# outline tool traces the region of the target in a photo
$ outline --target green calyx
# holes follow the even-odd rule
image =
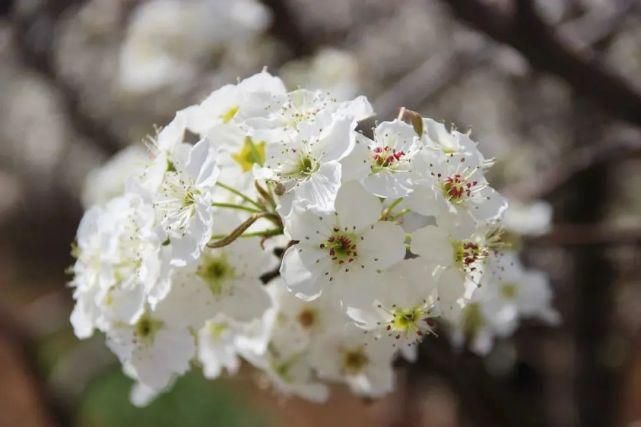
[[[235,276],[235,270],[224,254],[221,254],[217,256],[208,255],[204,256],[203,260],[199,266],[196,273],[203,281],[205,281],[214,295],[220,295],[224,289],[224,283]]]

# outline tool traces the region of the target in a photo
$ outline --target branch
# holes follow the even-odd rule
[[[637,125],[641,125],[641,96],[633,86],[604,67],[593,57],[586,53],[573,50],[555,34],[553,29],[543,22],[535,10],[534,2],[530,0],[515,0],[512,10],[506,10],[479,0],[441,0],[450,6],[457,16],[478,30],[483,32],[495,40],[511,46],[521,53],[534,67],[563,79],[574,91],[595,103],[614,116]]]

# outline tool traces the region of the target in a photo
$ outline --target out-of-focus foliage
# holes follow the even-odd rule
[[[234,394],[234,389],[223,382],[209,382],[196,373],[190,374],[178,380],[173,390],[159,398],[146,408],[136,408],[131,405],[127,397],[132,382],[122,374],[117,367],[113,367],[92,382],[79,405],[78,418],[79,424],[85,427],[120,427],[125,426],[148,427],[197,427],[208,425],[219,427],[267,427],[271,425],[261,414],[250,411]]]

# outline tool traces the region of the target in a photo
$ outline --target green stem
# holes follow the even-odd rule
[[[228,191],[240,197],[247,202],[253,205],[261,211],[264,209],[261,205],[250,197],[232,187],[225,184],[221,182],[217,182],[216,185],[227,190]]]
[[[381,216],[381,220],[392,220],[396,219],[394,215],[391,215],[394,209],[395,208],[403,201],[402,197],[395,200],[387,207],[383,210]]]
[[[235,204],[230,203],[226,203],[214,202],[211,206],[217,207],[235,209],[242,210],[253,213],[263,213],[263,211],[246,206]]]
[[[400,212],[395,215],[391,216],[392,220],[396,220],[400,218],[409,212],[410,212],[410,209],[409,209],[405,208],[407,209],[402,209]]]

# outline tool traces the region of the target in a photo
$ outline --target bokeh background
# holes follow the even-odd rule
[[[241,426],[439,426],[641,426],[641,2],[627,0],[322,0],[0,0],[0,427]],[[338,388],[325,406],[280,398],[256,383],[252,369],[243,369],[238,377],[209,382],[195,372],[178,381],[174,389],[143,410],[128,404],[129,383],[100,336],[81,342],[74,337],[67,319],[73,304],[64,269],[71,264],[70,247],[85,202],[92,198],[84,178],[121,148],[140,142],[170,119],[175,111],[204,98],[212,89],[266,67],[283,78],[290,87],[327,88],[343,99],[361,92],[371,98],[380,119],[392,119],[401,105],[472,132],[484,152],[498,159],[490,180],[516,203],[545,200],[554,207],[553,224],[545,234],[523,241],[525,264],[549,272],[563,323],[557,328],[525,323],[512,338],[501,340],[486,358],[450,348],[446,340],[430,338],[422,348],[418,365],[400,366],[396,393],[379,401],[363,401]]]

